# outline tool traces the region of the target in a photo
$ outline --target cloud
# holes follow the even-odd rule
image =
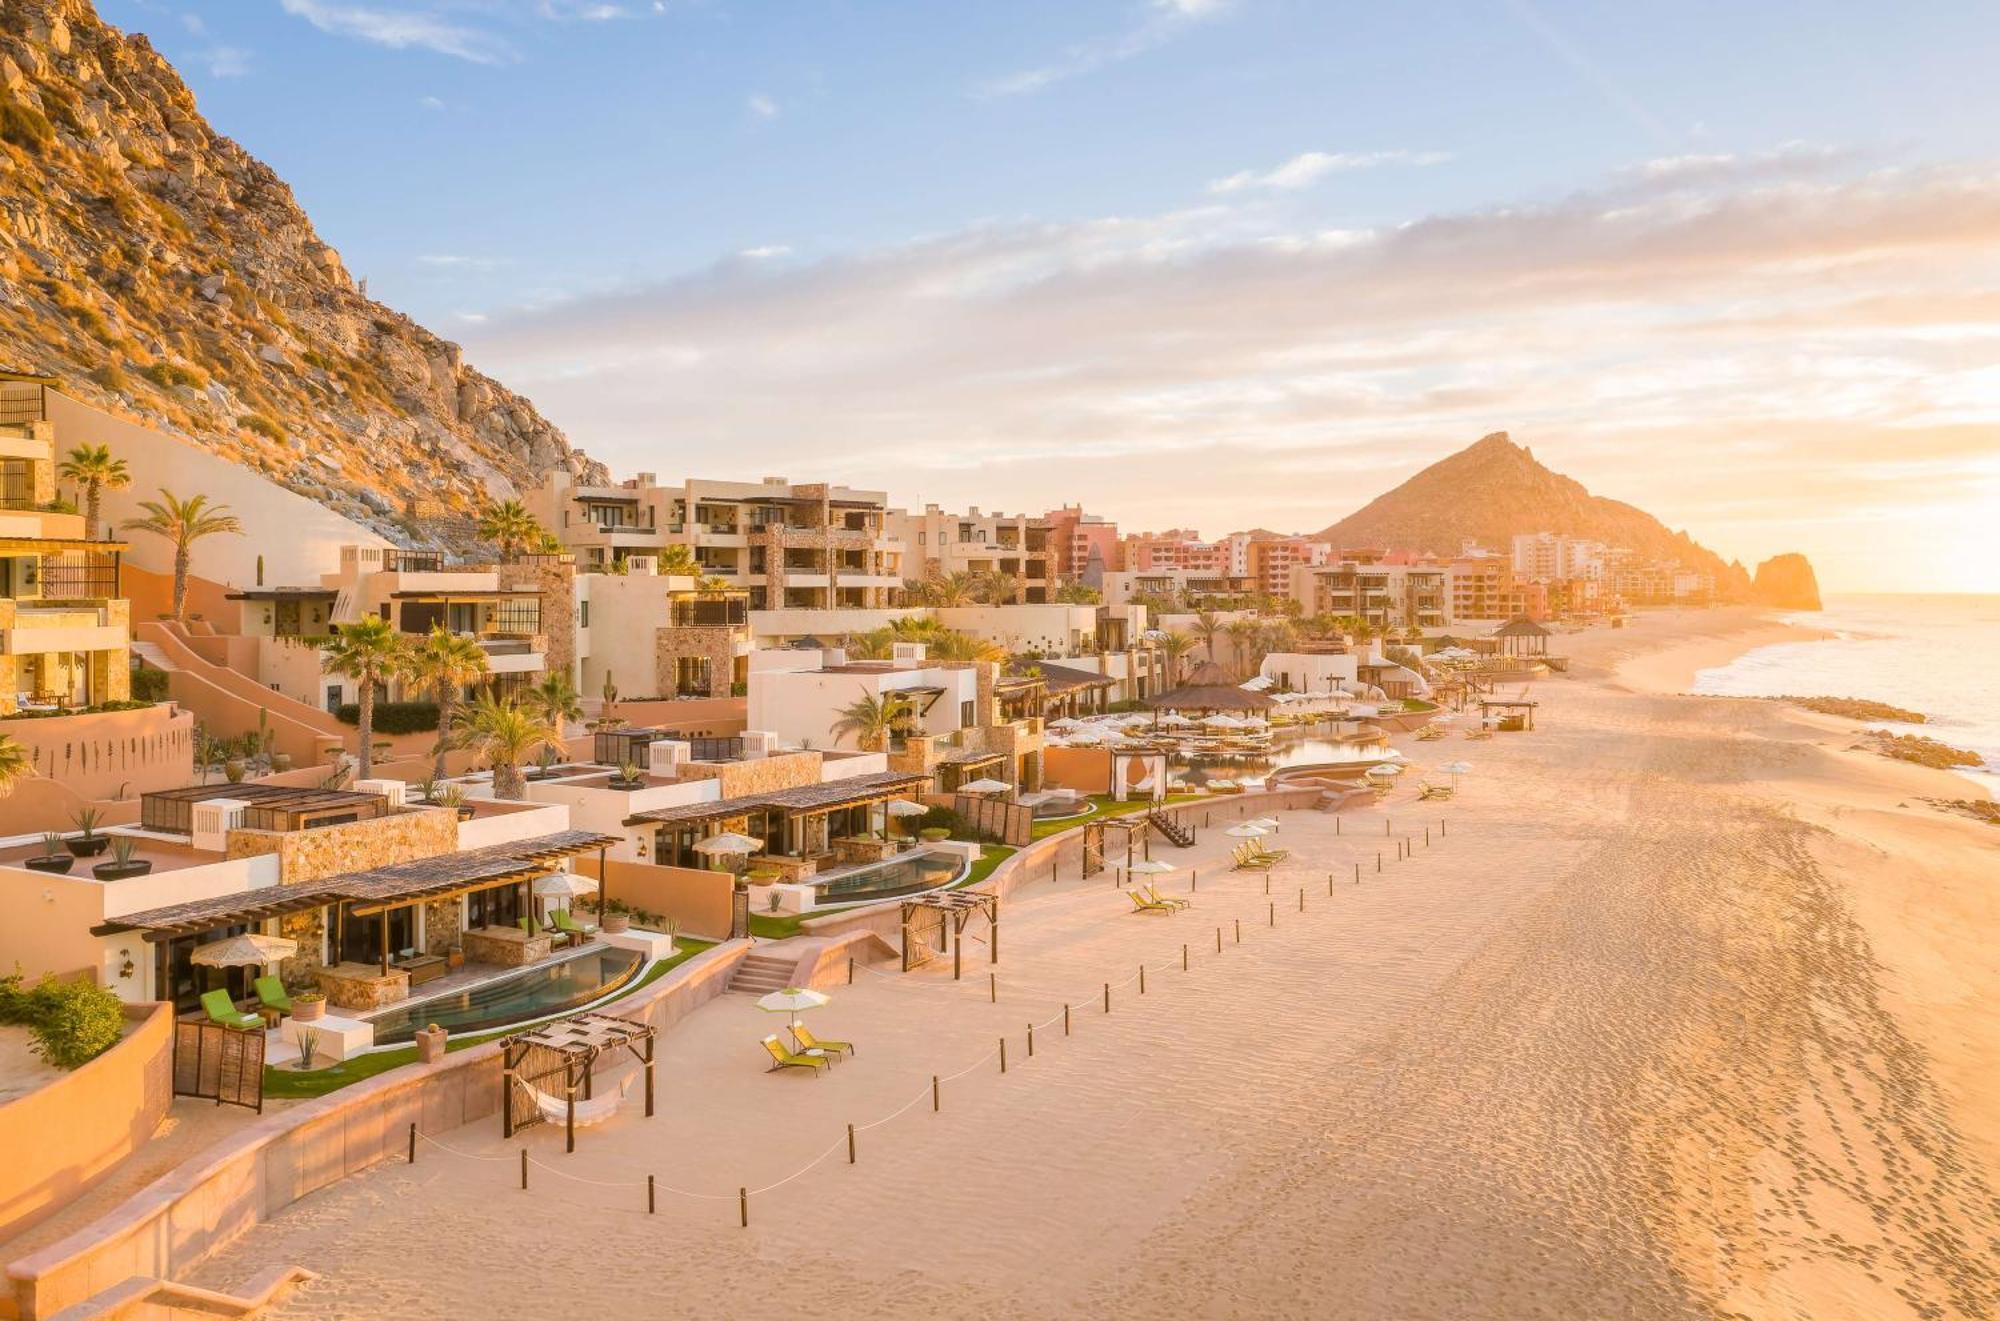
[[[761,93],[750,95],[746,103],[750,112],[757,118],[767,120],[777,118],[781,112],[780,106],[770,97]]]
[[[746,259],[759,260],[778,258],[792,254],[792,248],[785,245],[762,245],[741,250],[738,255]]]
[[[482,272],[495,270],[512,264],[512,258],[496,257],[481,257],[459,254],[423,254],[416,258],[419,264],[438,269],[455,269]]]
[[[1005,97],[1032,94],[1057,83],[1135,58],[1171,41],[1196,24],[1224,13],[1229,7],[1225,0],[1151,0],[1135,24],[1121,32],[1072,46],[1051,61],[987,81],[974,90],[982,97]]]
[[[498,36],[426,13],[413,13],[329,3],[324,0],[280,0],[284,12],[306,20],[322,32],[351,38],[397,50],[420,49],[482,65],[502,65],[517,62],[520,57],[510,44]]]
[[[1637,503],[1731,556],[1806,548],[1833,583],[1864,586],[1896,564],[1922,582],[1927,529],[1957,525],[1930,506],[1996,499],[1991,440],[2000,412],[2000,169],[1798,167],[1790,174],[1746,156],[1699,188],[1646,186],[1638,169],[1557,201],[1510,202],[1332,234],[1258,229],[1234,207],[1071,223],[991,225],[831,259],[777,263],[731,258],[690,277],[493,318],[467,345],[484,368],[528,393],[595,455],[623,468],[670,466],[725,477],[756,465],[892,489],[898,498],[1031,508],[1075,495],[1132,524],[1318,529],[1447,451],[1503,428],[1600,492]],[[1893,516],[1869,546],[1843,537],[1824,514],[1860,503]],[[1855,478],[1862,456],[1899,465],[1889,477]],[[703,438],[662,456],[660,435]]]
[[[1451,153],[1431,151],[1419,152],[1392,150],[1360,153],[1330,153],[1315,151],[1300,154],[1267,172],[1243,171],[1211,182],[1206,189],[1212,194],[1226,194],[1251,189],[1295,190],[1306,187],[1333,173],[1370,169],[1386,165],[1430,166],[1451,161]]]
[[[419,105],[424,109],[436,111],[441,111],[447,108],[447,104],[443,99],[433,95],[426,95],[419,99]]]
[[[199,57],[212,77],[221,78],[241,77],[249,73],[249,51],[235,46],[219,45],[206,49]]]
[[[597,0],[538,0],[536,11],[539,16],[555,21],[576,21],[599,22],[631,17],[630,11],[622,4],[597,2]]]

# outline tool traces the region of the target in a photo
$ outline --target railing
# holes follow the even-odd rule
[[[0,382],[0,424],[25,424],[46,420],[45,388],[37,382]]]
[[[116,562],[98,557],[43,556],[41,560],[39,574],[39,595],[45,599],[82,600],[106,600],[120,596],[119,570]]]
[[[678,627],[735,627],[747,623],[747,602],[740,599],[715,601],[682,601],[674,603],[671,622]]]
[[[382,570],[389,572],[442,572],[446,566],[442,552],[427,551],[395,550],[383,550],[381,557]]]
[[[688,740],[691,760],[702,762],[729,762],[743,760],[746,741],[740,737],[730,738],[693,738]]]

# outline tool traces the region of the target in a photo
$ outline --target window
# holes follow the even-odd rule
[[[587,629],[590,625],[589,608],[590,604],[587,599],[579,603],[579,626]]]
[[[960,717],[959,722],[961,727],[969,727],[974,725],[976,704],[972,699],[960,702]]]

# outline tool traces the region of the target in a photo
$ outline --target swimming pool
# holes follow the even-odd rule
[[[816,907],[895,897],[935,889],[957,878],[964,865],[964,858],[955,852],[925,851],[846,873],[816,886]]]
[[[540,964],[512,975],[458,992],[395,1006],[368,1020],[375,1028],[375,1045],[411,1043],[418,1029],[435,1023],[456,1034],[483,1030],[558,1014],[596,1000],[617,990],[636,974],[644,960],[638,951],[599,947],[563,960]]]

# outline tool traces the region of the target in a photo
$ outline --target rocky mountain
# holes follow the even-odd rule
[[[1818,610],[1823,607],[1814,569],[1805,556],[1797,553],[1784,553],[1764,561],[1757,566],[1751,589],[1751,599],[1760,604],[1789,609]]]
[[[564,466],[586,479],[603,473],[525,400],[463,362],[458,347],[363,294],[276,173],[205,123],[188,88],[142,35],[127,35],[99,20],[88,0],[0,0],[0,366],[59,376],[67,392],[142,422],[173,431],[409,544],[464,522],[463,516]]]
[[[1500,431],[1440,461],[1316,535],[1344,546],[1410,549],[1442,554],[1456,553],[1468,538],[1494,550],[1506,550],[1514,534],[1546,531],[1593,539],[1632,550],[1649,559],[1671,560],[1715,573],[1719,592],[1734,599],[1748,596],[1751,581],[1741,564],[1728,562],[1634,506],[1592,494],[1577,481],[1553,472]]]

